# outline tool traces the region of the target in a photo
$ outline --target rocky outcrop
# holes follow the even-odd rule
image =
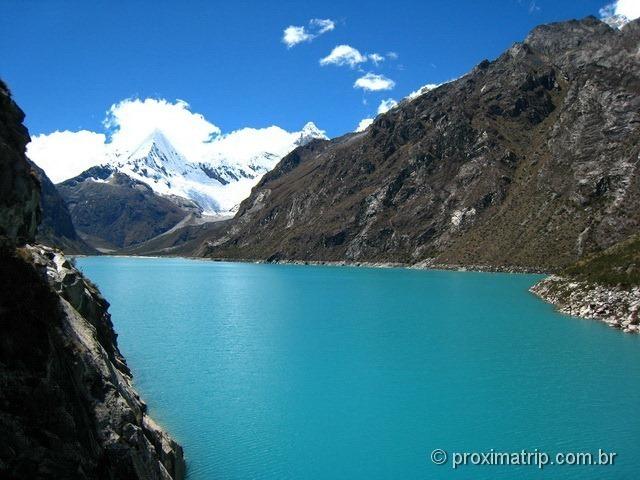
[[[564,313],[589,319],[601,320],[611,326],[620,329],[628,333],[639,333],[640,286],[625,288],[580,281],[570,278],[553,275],[543,280],[532,287],[531,292],[556,306],[558,310]]]
[[[90,246],[78,235],[65,202],[60,195],[55,186],[41,168],[31,162],[31,166],[40,183],[40,207],[42,213],[36,236],[36,242],[60,249],[69,254],[80,254],[89,255],[98,253],[94,248]]]
[[[10,479],[183,479],[185,472],[182,448],[148,417],[145,405],[132,386],[131,374],[118,348],[106,301],[95,287],[58,250],[28,243],[34,241],[39,215],[39,183],[24,154],[24,148],[30,137],[21,123],[24,116],[10,98],[7,89],[0,82],[0,275],[0,477]]]
[[[640,228],[640,178],[639,173],[640,137],[640,20],[636,20],[618,31],[592,17],[581,20],[541,26],[494,61],[483,61],[464,77],[422,94],[379,116],[367,130],[329,141],[315,141],[291,153],[255,187],[226,231],[211,237],[198,251],[203,257],[224,258],[477,265],[553,271],[628,237]]]
[[[23,125],[24,114],[11,98],[10,93],[5,83],[0,80],[0,239],[4,238],[13,241],[22,242],[32,240],[35,235],[40,215],[39,202],[40,198],[38,180],[24,157],[25,148],[30,139],[27,129]]]

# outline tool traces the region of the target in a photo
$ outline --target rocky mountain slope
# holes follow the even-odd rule
[[[640,180],[638,174],[640,146],[640,23],[637,19],[618,31],[591,16],[582,20],[540,26],[494,61],[484,61],[463,77],[405,101],[379,117],[365,131],[329,141],[315,141],[290,153],[256,185],[226,231],[211,238],[198,253],[211,257],[266,259],[376,261],[534,268],[552,270],[571,264],[583,255],[604,249],[638,231],[640,220]]]
[[[30,136],[22,123],[24,115],[11,99],[5,85],[0,80],[0,477],[9,479],[118,478],[145,479],[183,479],[185,471],[182,449],[146,414],[146,406],[132,387],[131,374],[118,349],[106,301],[97,290],[60,252],[44,246],[30,244],[35,238],[40,216],[38,177],[23,155]]]
[[[97,254],[96,250],[85,242],[77,232],[73,223],[65,201],[60,195],[56,187],[41,168],[31,162],[31,166],[40,183],[40,205],[42,216],[36,235],[36,241],[42,244],[61,249],[69,254]]]
[[[209,238],[218,234],[226,229],[231,219],[214,221],[210,221],[194,215],[190,215],[173,228],[163,233],[144,242],[124,248],[118,251],[119,254],[124,255],[161,256],[192,256],[195,251]]]
[[[93,167],[82,174],[57,185],[57,189],[66,203],[75,227],[84,239],[93,246],[104,251],[113,251],[141,243],[169,230],[190,214],[200,212],[198,206],[188,200],[178,197],[169,197],[156,194],[150,186],[108,166]]]

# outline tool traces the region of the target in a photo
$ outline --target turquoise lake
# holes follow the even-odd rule
[[[120,345],[151,413],[185,448],[190,480],[217,479],[534,479],[640,479],[640,337],[619,332],[598,322],[563,316],[527,291],[541,276],[528,275],[386,269],[226,263],[178,259],[79,257],[78,266],[99,286],[109,302]],[[519,466],[464,465],[452,469],[453,452],[533,452],[536,448],[553,456],[558,452],[616,452],[614,466],[523,465]],[[446,465],[434,465],[429,454],[439,447],[450,454]]]

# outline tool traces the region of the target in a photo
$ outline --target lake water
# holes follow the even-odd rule
[[[526,291],[540,276],[528,275],[227,263],[174,259],[89,257],[77,259],[80,268],[97,283],[109,301],[121,348],[135,376],[135,383],[156,419],[185,447],[190,479],[503,479],[524,478],[577,479],[640,479],[640,339],[595,322],[564,316]],[[518,466],[467,465],[452,469],[453,452],[535,452],[536,448],[553,456],[558,452],[617,452],[613,466],[522,465]],[[438,448],[449,452],[445,465],[432,464],[429,453]]]

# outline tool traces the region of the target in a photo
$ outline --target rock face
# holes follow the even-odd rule
[[[157,194],[146,184],[114,170],[108,166],[98,166],[90,169],[78,176],[58,184],[57,188],[67,205],[75,226],[86,241],[94,247],[107,251],[113,251],[142,243],[169,230],[191,213],[199,211],[197,206],[185,199],[173,199]]]
[[[4,253],[0,270],[2,318],[1,328],[0,406],[0,475],[15,478],[109,478],[155,479],[184,478],[183,450],[146,415],[146,406],[132,387],[130,372],[118,349],[106,302],[97,289],[74,268],[62,254],[44,246],[27,246],[12,254]]]
[[[52,182],[48,178],[43,170],[33,163],[30,164],[40,183],[40,205],[42,216],[36,235],[36,242],[60,249],[69,254],[97,254],[96,250],[90,246],[78,235],[65,202]]]
[[[554,270],[567,265],[586,254],[603,249],[639,230],[640,220],[639,136],[640,128],[640,21],[636,20],[618,31],[592,17],[538,27],[493,62],[483,61],[465,76],[406,101],[377,118],[367,130],[330,141],[316,140],[288,155],[253,188],[226,232],[213,236],[198,252],[204,256],[224,258],[391,262],[500,266]]]
[[[33,240],[36,232],[40,214],[38,181],[35,174],[25,160],[24,155],[25,148],[30,139],[27,129],[22,124],[24,113],[13,101],[5,84],[0,79],[0,232],[0,236],[13,241],[23,242]]]
[[[22,124],[23,114],[12,101],[4,84],[0,84],[0,234],[2,238],[0,245],[0,477],[11,479],[94,479],[183,479],[185,471],[182,448],[148,417],[145,406],[132,386],[130,372],[118,349],[106,302],[95,287],[58,251],[43,246],[25,244],[34,240],[39,216],[39,187],[37,178],[24,155],[24,148],[30,137]]]

